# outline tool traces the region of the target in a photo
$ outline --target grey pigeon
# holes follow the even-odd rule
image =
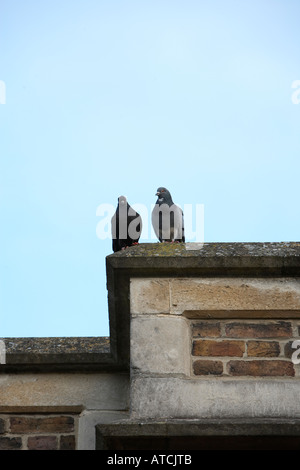
[[[152,224],[156,235],[160,242],[185,242],[184,229],[184,217],[182,209],[173,202],[170,192],[165,187],[158,187],[156,194],[158,198],[152,212]]]
[[[142,220],[140,215],[129,205],[125,196],[120,196],[118,199],[118,205],[116,211],[111,220],[112,244],[113,251],[116,252],[125,249],[125,248],[133,245],[138,244],[142,229]]]

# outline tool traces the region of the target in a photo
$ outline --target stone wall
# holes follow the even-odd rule
[[[74,446],[78,450],[95,450],[95,425],[101,423],[111,423],[128,415],[129,394],[129,378],[127,373],[102,372],[78,373],[57,372],[45,373],[38,373],[30,373],[0,374],[0,450],[8,449],[46,449],[55,448],[59,450],[71,450]]]
[[[52,338],[2,338],[2,342],[5,346],[5,363],[0,364],[0,449],[45,450],[55,449],[60,450],[86,450],[95,449],[95,424],[111,422],[128,414],[129,394],[129,373],[118,366],[112,355],[109,337],[79,338]]]
[[[280,446],[284,439],[287,445],[300,446],[300,410],[299,393],[300,365],[292,361],[292,341],[300,339],[300,243],[266,244],[205,244],[201,247],[190,244],[155,244],[139,245],[111,255],[106,258],[110,333],[110,338],[1,338],[5,349],[5,363],[0,364],[0,449],[136,449],[151,448],[156,442],[161,450],[175,446],[179,449],[200,448],[217,447],[216,435],[234,448],[237,438],[257,437],[255,446],[264,437]]]
[[[218,418],[291,417],[300,416],[300,406],[295,398],[299,384],[299,367],[291,361],[292,350],[291,345],[295,339],[299,339],[300,281],[298,277],[250,278],[225,277],[161,278],[131,278],[130,296],[131,300],[131,403],[133,415],[149,419]]]

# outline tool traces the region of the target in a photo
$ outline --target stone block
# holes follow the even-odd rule
[[[131,365],[132,369],[141,372],[165,374],[190,374],[190,329],[188,321],[184,317],[158,316],[151,315],[133,317],[131,321]]]
[[[0,376],[0,401],[2,410],[8,409],[17,411],[23,407],[49,407],[54,412],[56,408],[60,409],[64,407],[77,406],[83,407],[86,409],[103,409],[116,410],[127,409],[128,405],[129,381],[128,374],[121,373],[71,374],[20,374],[12,375],[8,377]]]
[[[130,309],[132,314],[140,314],[147,313],[145,314],[158,313],[169,313],[170,309],[170,300],[169,279],[137,279],[133,278],[130,282]]]
[[[170,311],[174,314],[181,314],[185,311],[194,311],[199,313],[194,316],[201,316],[201,311],[204,317],[208,316],[206,312],[219,312],[216,316],[222,316],[222,311],[225,318],[229,312],[236,311],[256,311],[260,312],[269,311],[297,311],[299,316],[300,306],[300,280],[296,278],[291,279],[285,278],[279,279],[265,278],[267,279],[231,278],[212,279],[206,278],[201,279],[195,278],[193,279],[173,279],[170,284],[171,288],[171,302]]]
[[[139,416],[140,419],[169,419],[232,418],[292,418],[300,418],[299,382],[288,378],[274,378],[265,382],[260,378],[251,380],[240,377],[238,381],[234,378],[223,380],[222,378],[209,376],[202,379],[187,380],[179,377],[137,377],[133,380],[131,402],[133,417]]]

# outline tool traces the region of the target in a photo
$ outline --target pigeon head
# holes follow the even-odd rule
[[[164,187],[159,187],[157,190],[156,194],[158,197],[157,203],[160,205],[163,204],[167,204],[171,206],[173,204],[172,197],[169,191]]]
[[[122,205],[127,205],[127,198],[124,196],[120,196],[118,199],[118,201],[119,205],[124,206]]]

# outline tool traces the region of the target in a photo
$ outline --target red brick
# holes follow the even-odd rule
[[[74,417],[65,416],[27,417],[20,416],[22,417],[10,417],[10,428],[12,433],[66,433],[74,431]]]
[[[0,419],[0,434],[6,433],[5,432],[5,420],[1,418]]]
[[[194,324],[193,325],[192,331],[193,337],[220,337],[221,333],[221,329],[220,324],[219,322],[215,322],[201,321],[203,322],[198,322]]]
[[[57,450],[57,437],[55,436],[34,436],[28,438],[27,447],[28,445],[28,450]]]
[[[299,352],[299,345],[295,345],[295,347],[292,347],[294,340],[287,342],[284,347],[284,353],[285,357],[290,358],[292,358],[293,353],[296,352],[296,357],[298,360],[300,355]]]
[[[232,338],[285,338],[292,337],[292,327],[290,322],[281,321],[273,323],[270,322],[258,323],[236,322],[228,323],[225,327],[226,336]]]
[[[194,374],[197,375],[222,375],[223,371],[223,365],[221,361],[202,360],[198,360],[194,362],[193,366]]]
[[[193,343],[193,356],[219,356],[242,357],[245,350],[245,345],[243,341],[239,341],[223,340],[219,341],[213,340],[195,340]]]
[[[76,445],[75,440],[75,436],[73,435],[69,435],[67,436],[61,436],[60,439],[60,450],[75,450]]]
[[[289,361],[273,360],[255,360],[247,361],[235,360],[231,360],[228,364],[228,371],[230,375],[237,376],[294,376],[295,374],[293,364]]]
[[[0,451],[3,450],[17,450],[21,449],[22,445],[22,439],[19,437],[10,438],[8,437],[0,437]]]
[[[248,341],[247,344],[247,353],[248,357],[278,357],[280,353],[280,346],[278,342],[276,341]]]

